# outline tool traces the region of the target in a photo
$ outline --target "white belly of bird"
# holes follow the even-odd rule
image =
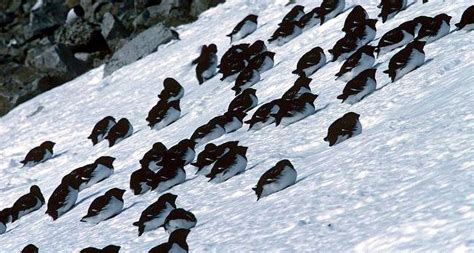
[[[142,194],[147,192],[151,190],[151,185],[150,187],[147,183],[143,182],[140,182],[140,186],[141,190],[139,194]]]
[[[267,126],[275,122],[275,118],[271,116],[269,117],[264,121],[255,123],[250,129],[251,130],[259,130],[266,126]]]
[[[183,169],[179,169],[176,176],[175,177],[165,181],[159,183],[158,187],[155,190],[160,193],[165,191],[175,186],[184,182],[186,178],[186,174],[184,170]]]
[[[313,16],[308,22],[303,29],[304,31],[308,30],[313,27],[320,24],[320,19],[319,14],[317,17]]]
[[[156,216],[151,220],[147,221],[143,223],[145,232],[154,230],[164,225],[165,220],[168,215],[174,208],[168,203],[166,203],[166,208],[164,209]]]
[[[264,197],[279,191],[291,185],[295,184],[297,176],[297,174],[296,170],[290,167],[285,167],[285,168],[275,181],[269,184],[265,184],[262,188],[261,198],[262,197]]]
[[[224,135],[225,134],[225,130],[224,128],[220,126],[216,126],[215,128],[211,130],[212,131],[200,139],[197,139],[196,142],[200,145],[206,143],[207,143]]]
[[[53,153],[48,150],[46,150],[43,158],[40,162],[43,162],[49,159],[53,156]]]
[[[231,122],[228,123],[224,125],[224,128],[226,133],[230,133],[235,131],[241,128],[243,125],[242,121],[235,117],[233,117]]]
[[[189,148],[188,148],[184,156],[185,165],[189,164],[190,163],[194,160],[195,156],[195,151],[193,149]]]
[[[413,35],[404,31],[402,31],[403,33],[403,38],[400,42],[390,45],[380,48],[379,56],[380,55],[381,55],[391,51],[395,49],[406,45],[412,41],[413,41],[414,37]]]
[[[229,167],[222,172],[215,176],[210,182],[217,183],[221,183],[238,174],[244,172],[247,165],[247,159],[241,155],[237,155],[235,159],[234,164]]]
[[[99,134],[97,137],[97,141],[98,143],[103,141],[106,135],[107,134]]]
[[[240,39],[244,38],[257,30],[257,24],[253,22],[249,21],[246,21],[244,25],[241,27],[240,31],[233,35],[232,36],[232,41],[240,40]]]
[[[60,216],[65,213],[69,211],[75,204],[78,196],[78,192],[77,190],[70,187],[68,187],[69,189],[69,193],[65,200],[60,208],[57,209],[58,216]]]
[[[162,159],[159,160],[161,161],[150,161],[148,165],[148,168],[154,172],[156,173],[157,172],[161,169],[163,168],[163,166],[156,164],[160,162],[161,162]]]
[[[315,65],[312,66],[305,69],[304,70],[305,75],[308,76],[312,75],[314,73],[318,70],[323,66],[324,66],[326,62],[326,58],[324,54],[321,54],[320,57],[321,57],[319,62]]]
[[[201,168],[202,169],[195,173],[198,175],[202,175],[205,176],[209,174],[210,173],[213,166],[215,162],[209,165],[207,165]]]
[[[357,136],[357,135],[361,134],[362,130],[362,126],[360,122],[361,121],[357,121],[356,126],[355,125],[353,132],[352,130],[352,135],[351,137]],[[348,139],[349,139],[349,135],[339,135],[334,145],[335,145],[344,141]]]
[[[314,105],[310,104],[311,103],[306,103],[304,109],[301,111],[292,113],[292,116],[290,117],[286,117],[282,118],[281,123],[282,125],[287,126],[291,124],[301,120],[309,116],[310,115],[315,113],[315,109]]]
[[[28,209],[22,210],[18,212],[18,219],[24,216],[41,208],[42,206],[42,204],[40,200],[36,198],[36,202],[37,201],[34,207]]]
[[[358,41],[358,45],[363,46],[369,43],[373,40],[374,40],[376,35],[376,31],[373,29],[367,26],[366,27],[364,32],[364,36]]]
[[[269,43],[272,44],[276,44],[277,46],[281,46],[285,44],[298,36],[302,33],[302,29],[296,26],[295,25],[293,32],[290,34],[284,37],[279,37],[275,40]]]
[[[124,203],[114,197],[112,197],[109,203],[95,216],[94,216],[82,219],[88,223],[97,224],[118,214],[122,211]]]
[[[339,0],[338,3],[338,4],[334,10],[329,13],[325,15],[325,21],[329,20],[329,19],[333,18],[339,14],[344,10],[345,6],[345,0]]]
[[[369,78],[366,83],[363,89],[363,90],[356,94],[348,96],[344,103],[351,104],[351,105],[356,103],[360,101],[363,98],[374,91],[375,91],[376,87],[376,81],[370,78]]]
[[[262,73],[269,70],[274,67],[274,62],[271,58],[267,57],[264,60],[264,61],[258,70],[260,74],[261,73]]]
[[[397,70],[395,80],[399,79],[408,73],[412,71],[422,65],[423,65],[425,58],[425,54],[418,51],[419,50],[414,49],[411,54],[407,63],[405,67]]]
[[[170,97],[168,98],[168,102],[176,101],[177,100],[181,99],[184,95],[184,89],[180,89],[179,93],[175,96]]]
[[[255,84],[260,81],[261,77],[258,71],[253,71],[252,77],[245,83],[244,84],[240,86],[241,92],[251,87]]]
[[[420,41],[424,41],[428,44],[433,42],[449,34],[450,30],[450,25],[447,23],[443,21],[440,28],[435,36],[431,36],[420,39]]]
[[[345,81],[347,82],[351,80],[356,76],[365,70],[372,68],[375,62],[375,58],[371,56],[367,55],[363,53],[360,60],[358,65],[355,67],[349,72],[347,72],[338,78],[336,79],[340,80]]]
[[[7,228],[5,224],[1,222],[0,223],[0,234],[1,234],[5,233]]]
[[[183,219],[174,219],[176,220],[172,220],[165,224],[166,231],[171,234],[174,231],[178,229],[189,229],[193,228],[196,224],[196,221],[192,221]]]
[[[92,186],[106,178],[110,177],[113,173],[113,169],[107,167],[99,164],[95,169],[92,174],[91,177],[88,182],[81,184],[79,188],[79,191],[81,191]]]
[[[168,252],[169,253],[188,253],[188,251],[180,247],[179,244],[175,243],[174,242],[171,246],[171,247]]]
[[[177,110],[174,108],[169,108],[165,116],[160,122],[156,123],[153,127],[154,130],[158,130],[162,129],[167,126],[171,124],[179,119],[181,114],[181,111]]]
[[[461,30],[470,31],[474,30],[474,24],[469,24],[465,25],[465,27]]]
[[[217,64],[217,59],[213,59],[209,67],[204,71],[203,72],[201,76],[202,76],[204,80],[207,80],[211,78],[216,74]]]

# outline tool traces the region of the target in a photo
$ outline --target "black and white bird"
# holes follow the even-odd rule
[[[401,24],[401,25],[391,30],[386,33],[381,37],[375,50],[378,56],[384,54],[393,50],[397,48],[402,47],[414,40],[416,34],[421,26],[418,22],[414,20],[410,20]]]
[[[111,218],[121,213],[123,208],[124,204],[123,196],[125,192],[125,190],[117,188],[113,188],[108,190],[104,195],[100,196],[93,201],[89,207],[88,212],[80,221],[93,224],[97,224],[103,221]]]
[[[256,95],[256,90],[251,88],[248,88],[243,91],[230,102],[228,107],[228,111],[240,111],[247,112],[251,110],[257,106],[258,104],[258,99]]]
[[[222,117],[216,117],[212,119],[207,123],[197,128],[192,135],[190,139],[195,142],[196,142],[197,145],[201,145],[209,142],[222,136],[226,133],[225,130],[224,126],[226,123]]]
[[[328,129],[328,133],[324,140],[329,143],[329,146],[332,146],[342,142],[350,138],[360,134],[362,131],[362,126],[359,120],[360,115],[353,112],[349,112],[344,115],[331,124]]]
[[[121,247],[116,245],[109,245],[101,249],[93,247],[91,247],[85,248],[80,251],[80,253],[119,253],[119,251]]]
[[[98,183],[111,176],[114,172],[114,168],[113,163],[116,159],[114,157],[106,156],[101,156],[94,161],[94,163],[83,166],[76,169],[67,174],[80,184],[78,190],[81,191],[94,185]]]
[[[67,14],[65,24],[67,25],[71,25],[78,21],[78,20],[83,19],[85,12],[82,6],[81,5],[77,5],[72,8],[71,8]]]
[[[197,220],[194,214],[191,212],[181,208],[177,208],[172,210],[166,218],[164,223],[164,227],[167,232],[171,234],[174,231],[180,229],[189,229],[193,228],[197,224]]]
[[[443,13],[435,16],[429,24],[424,24],[422,25],[417,37],[414,39],[425,42],[428,44],[433,42],[449,34],[450,30],[450,21],[452,17],[448,15]]]
[[[226,111],[222,116],[224,120],[225,124],[224,125],[224,129],[227,134],[235,131],[239,129],[243,126],[243,121],[244,119],[247,115],[247,113],[243,111]]]
[[[376,69],[367,69],[356,76],[346,84],[341,95],[338,96],[337,99],[341,99],[343,103],[351,104],[351,105],[356,103],[363,99],[366,96],[375,91],[377,84],[375,76],[376,72]]]
[[[222,77],[219,79],[222,81],[231,82],[235,81],[240,72],[247,66],[247,60],[246,55],[242,54],[238,54],[233,60],[226,63],[221,63],[219,66],[219,73],[222,73]]]
[[[280,25],[287,22],[297,21],[305,14],[304,10],[304,6],[300,5],[295,5],[283,18],[280,24],[278,25]]]
[[[259,71],[253,67],[247,66],[247,67],[243,69],[237,77],[237,78],[234,85],[231,89],[235,91],[236,96],[246,89],[251,87],[255,84],[260,81],[261,77]]]
[[[186,253],[189,251],[189,247],[186,240],[188,235],[190,231],[189,229],[175,229],[170,235],[168,241],[157,246],[149,250],[149,253]]]
[[[345,20],[344,25],[342,29],[343,32],[348,33],[354,32],[355,29],[361,25],[365,24],[366,20],[370,18],[369,17],[365,9],[360,5],[356,5],[348,15]]]
[[[310,93],[304,93],[299,97],[293,100],[285,100],[283,103],[282,102],[278,111],[275,115],[275,120],[276,126],[281,125],[287,126],[291,124],[301,120],[315,113],[315,109],[314,102],[318,95]]]
[[[55,220],[70,210],[75,205],[78,195],[80,182],[76,180],[72,175],[66,175],[62,180],[61,184],[54,190],[49,199],[47,203],[47,209],[46,214],[52,217],[53,220]]]
[[[375,58],[374,54],[375,48],[374,46],[366,45],[359,49],[344,62],[339,71],[336,75],[336,80],[348,81],[352,79],[360,73],[365,70],[373,67],[375,63]]]
[[[274,60],[275,52],[266,51],[264,52],[259,54],[250,59],[248,66],[249,67],[258,71],[260,74],[265,72],[273,68],[274,64]]]
[[[163,82],[163,89],[158,96],[161,100],[164,100],[169,102],[177,100],[180,100],[184,95],[184,88],[173,78],[169,78],[168,76]]]
[[[0,235],[6,232],[7,226],[7,224],[12,222],[13,220],[12,208],[8,207],[9,208],[5,208],[2,210],[0,210]]]
[[[29,244],[23,248],[21,252],[22,253],[37,253],[39,252],[39,248],[35,245],[33,244]]]
[[[245,171],[247,164],[247,160],[246,153],[248,148],[240,146],[231,150],[223,156],[218,159],[213,166],[210,173],[205,176],[209,178],[209,182],[216,183],[220,183],[225,181],[232,177]]]
[[[88,137],[92,142],[94,146],[95,145],[100,142],[104,140],[110,130],[116,123],[116,121],[114,117],[110,116],[106,116],[98,122],[95,125],[91,133]]]
[[[145,167],[141,167],[141,168],[135,171],[131,174],[129,185],[130,185],[130,189],[133,191],[134,195],[140,195],[152,190],[153,186],[154,188],[154,183],[156,175],[155,172]]]
[[[231,43],[233,42],[244,38],[251,34],[257,30],[258,23],[257,18],[258,20],[258,16],[256,15],[251,14],[251,15],[246,16],[243,20],[239,22],[229,35],[225,35],[231,38]]]
[[[321,17],[321,21],[320,23],[322,24],[328,20],[333,18],[335,17],[344,11],[345,5],[345,0],[323,0],[320,6],[321,10],[321,14],[320,12]]]
[[[385,23],[387,20],[392,18],[401,11],[405,9],[407,6],[407,0],[395,0],[397,1],[391,0],[381,0],[381,2],[379,5],[380,9],[381,7],[381,13],[377,16],[382,18],[382,22]]]
[[[333,56],[332,59],[333,62],[338,61],[343,61],[347,59],[361,47],[358,42],[358,38],[351,33],[352,34],[347,34],[343,38],[339,39],[333,47],[333,48],[328,50],[331,55]]]
[[[299,98],[302,94],[307,93],[311,93],[310,82],[311,84],[312,79],[305,76],[300,76],[295,82],[292,87],[291,87],[282,95],[282,99],[285,100],[293,100]]]
[[[302,33],[302,25],[297,21],[289,21],[291,22],[286,22],[282,23],[272,35],[270,39],[268,39],[269,44],[274,44],[277,46],[281,46],[287,43],[298,36]]]
[[[129,121],[125,118],[121,118],[110,130],[108,134],[105,138],[109,141],[109,147],[111,147],[125,139],[129,137],[133,134],[133,127]]]
[[[309,12],[302,16],[299,20],[299,22],[303,28],[304,31],[309,29],[319,24],[320,24],[320,18],[321,20],[320,12],[321,14],[321,9],[320,7],[316,7]]]
[[[217,46],[214,44],[210,44],[199,57],[198,60],[199,58],[196,68],[196,76],[198,80],[199,84],[201,84],[210,79],[216,74],[216,71],[218,63],[217,52]]]
[[[358,26],[351,32],[349,33],[351,34],[357,38],[357,43],[359,47],[363,46],[373,41],[376,35],[376,27],[377,19],[366,19],[364,23]]]
[[[303,55],[299,60],[297,64],[297,68],[292,73],[296,74],[300,76],[310,76],[326,64],[326,57],[322,48],[320,47],[315,47],[308,52]]]
[[[165,158],[164,161],[169,160],[175,161],[176,163],[181,164],[184,166],[190,163],[194,160],[195,156],[195,152],[196,142],[192,140],[188,139],[183,139],[175,145],[173,146],[168,150]]]
[[[141,160],[139,161],[142,166],[143,167],[147,168],[155,172],[159,171],[162,167],[163,160],[167,150],[166,146],[161,142],[158,142],[154,143],[151,149],[146,152]]]
[[[293,165],[289,160],[285,159],[280,161],[273,167],[264,173],[260,178],[256,186],[252,188],[255,192],[257,196],[257,201],[261,198],[265,197],[269,195],[282,190],[296,183],[297,173]]]
[[[218,146],[212,143],[208,143],[204,148],[198,155],[196,160],[197,161],[191,164],[191,165],[197,168],[196,174],[199,175],[205,175],[209,174],[211,167],[212,169],[212,165],[218,158]]]
[[[246,124],[249,124],[249,130],[259,130],[266,126],[271,124],[275,122],[275,119],[274,114],[278,111],[283,100],[279,99],[277,99],[265,104],[264,104],[257,109],[252,116],[253,117],[249,120],[245,121]]]
[[[163,168],[157,172],[152,183],[152,190],[156,191],[161,193],[175,186],[185,182],[186,178],[186,173],[182,164],[175,161],[165,160]]]
[[[45,200],[43,195],[40,189],[37,185],[30,186],[30,192],[22,196],[15,202],[11,208],[12,222],[14,222],[22,217],[39,209],[45,204]]]
[[[30,150],[22,161],[19,162],[23,164],[23,167],[32,167],[49,159],[53,156],[53,148],[55,144],[55,143],[50,141],[46,141],[44,142],[38,146]]]
[[[181,115],[180,100],[174,100],[170,102],[165,100],[161,100],[150,110],[146,119],[151,129],[158,130],[165,128],[179,119]]]
[[[254,57],[267,51],[267,48],[264,41],[260,40],[258,40],[248,46],[244,51],[248,58],[250,59]]]
[[[474,30],[474,5],[472,5],[469,7],[463,12],[460,22],[455,24],[455,25],[459,30],[463,29],[462,30],[470,31]]]
[[[414,70],[423,64],[425,59],[425,54],[423,50],[426,43],[421,41],[417,41],[415,40],[407,45],[404,49],[401,50],[392,57],[389,62],[388,69],[383,72],[388,74],[392,82],[394,82],[402,77],[408,73]]]
[[[169,213],[174,209],[176,209],[176,205],[175,202],[177,197],[178,196],[170,193],[167,193],[160,196],[157,201],[148,206],[142,213],[138,221],[133,223],[133,225],[138,227],[138,236],[140,236],[145,232],[151,231],[156,229],[164,225],[165,220]]]

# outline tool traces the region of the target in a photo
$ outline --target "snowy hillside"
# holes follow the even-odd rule
[[[270,125],[259,131],[247,131],[248,126],[218,139],[214,143],[236,140],[248,148],[248,171],[220,184],[210,184],[205,178],[194,176],[194,167],[186,167],[188,181],[168,191],[178,195],[177,206],[192,210],[199,222],[188,236],[189,252],[385,252],[390,251],[465,252],[474,250],[474,161],[474,88],[474,53],[473,32],[457,31],[425,47],[427,63],[393,84],[383,72],[394,52],[378,58],[377,87],[385,86],[355,105],[342,104],[336,99],[346,84],[334,78],[342,63],[330,62],[312,76],[311,90],[319,96],[314,103],[321,111],[288,127]],[[152,192],[136,197],[128,190],[130,174],[139,168],[139,159],[157,140],[170,147],[183,138],[189,138],[196,128],[226,110],[234,95],[230,83],[219,81],[219,75],[199,86],[190,62],[197,56],[201,45],[213,43],[217,45],[219,59],[229,46],[229,38],[225,36],[242,18],[251,13],[259,14],[259,29],[240,43],[268,39],[291,6],[283,7],[287,0],[231,0],[202,14],[197,22],[176,28],[182,39],[160,47],[157,52],[102,79],[103,69],[98,68],[62,86],[41,95],[21,105],[0,119],[0,210],[10,205],[19,197],[29,191],[30,184],[38,184],[47,200],[65,174],[104,155],[116,157],[114,174],[104,181],[81,192],[76,207],[54,222],[45,214],[46,206],[8,226],[7,233],[0,235],[0,252],[19,252],[26,244],[33,243],[43,252],[76,252],[88,246],[103,247],[109,244],[122,245],[122,252],[145,252],[168,239],[168,235],[162,228],[137,237],[137,228],[132,225],[147,206],[156,200],[159,194]],[[262,74],[262,80],[254,86],[261,104],[280,97],[298,78],[291,73],[301,55],[316,46],[322,47],[326,53],[343,34],[341,30],[347,11],[323,25],[314,27],[282,47],[269,46],[269,50],[276,52],[274,68]],[[161,131],[150,130],[145,119],[150,108],[156,103],[165,77],[173,77],[185,87],[185,95],[181,101],[182,118]],[[451,29],[458,22],[463,11],[472,4],[471,0],[442,1],[432,0],[425,5],[418,1],[386,23],[377,22],[377,38],[403,22],[421,15],[433,16],[443,12],[452,16]],[[262,174],[281,159],[290,159],[299,174],[296,185],[258,201],[252,189]],[[92,201],[112,187],[127,189],[124,197],[126,210],[114,218],[94,226],[79,221]],[[129,118],[137,133],[109,149],[105,141],[93,147],[87,137],[96,122],[107,115]],[[362,134],[330,148],[323,140],[331,123],[348,111],[359,113],[363,129]],[[54,158],[33,168],[22,168],[19,162],[29,150],[46,140],[56,141]],[[373,19],[379,12],[377,0],[347,0],[346,8],[361,3]],[[309,10],[319,5],[320,1],[297,1]]]

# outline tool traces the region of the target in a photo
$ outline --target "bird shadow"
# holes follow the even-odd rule
[[[75,204],[74,208],[82,203],[87,200],[99,194],[99,192],[94,192],[96,193],[91,194],[86,197],[82,198],[80,201]]]
[[[122,212],[126,211],[127,210],[140,203],[144,201],[138,201],[131,204],[131,205],[123,209]]]
[[[69,152],[67,151],[63,151],[63,152],[56,154],[51,157],[51,159],[54,159],[63,155]]]

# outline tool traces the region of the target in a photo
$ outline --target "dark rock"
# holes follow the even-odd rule
[[[55,31],[57,29],[63,25],[68,11],[65,5],[58,3],[49,3],[45,1],[41,8],[38,9],[31,12],[31,21],[25,32],[26,32],[27,42],[37,38],[52,35]]]
[[[129,36],[129,33],[120,20],[119,20],[111,14],[109,13],[105,13],[103,19],[102,18],[101,30],[103,37],[109,41],[110,40],[125,38]]]
[[[102,35],[101,31],[100,26],[94,24],[89,22],[80,20],[81,21],[76,22],[70,26],[62,27],[56,34],[55,39],[58,44],[62,44],[69,48],[74,53],[83,52],[90,53],[99,51],[110,52],[110,49],[105,39]]]
[[[194,17],[198,17],[201,13],[208,9],[216,6],[221,3],[223,3],[226,1],[224,0],[193,0],[191,6],[190,15]]]
[[[8,12],[0,11],[0,27],[3,27],[13,22],[15,18],[15,17],[14,13]]]
[[[109,75],[116,70],[124,66],[134,62],[139,59],[143,57],[156,51],[159,45],[166,43],[174,39],[177,39],[174,33],[167,27],[160,23],[146,30],[139,34],[133,39],[124,45],[123,47],[116,51],[109,61],[105,66],[104,73],[105,77]]]

